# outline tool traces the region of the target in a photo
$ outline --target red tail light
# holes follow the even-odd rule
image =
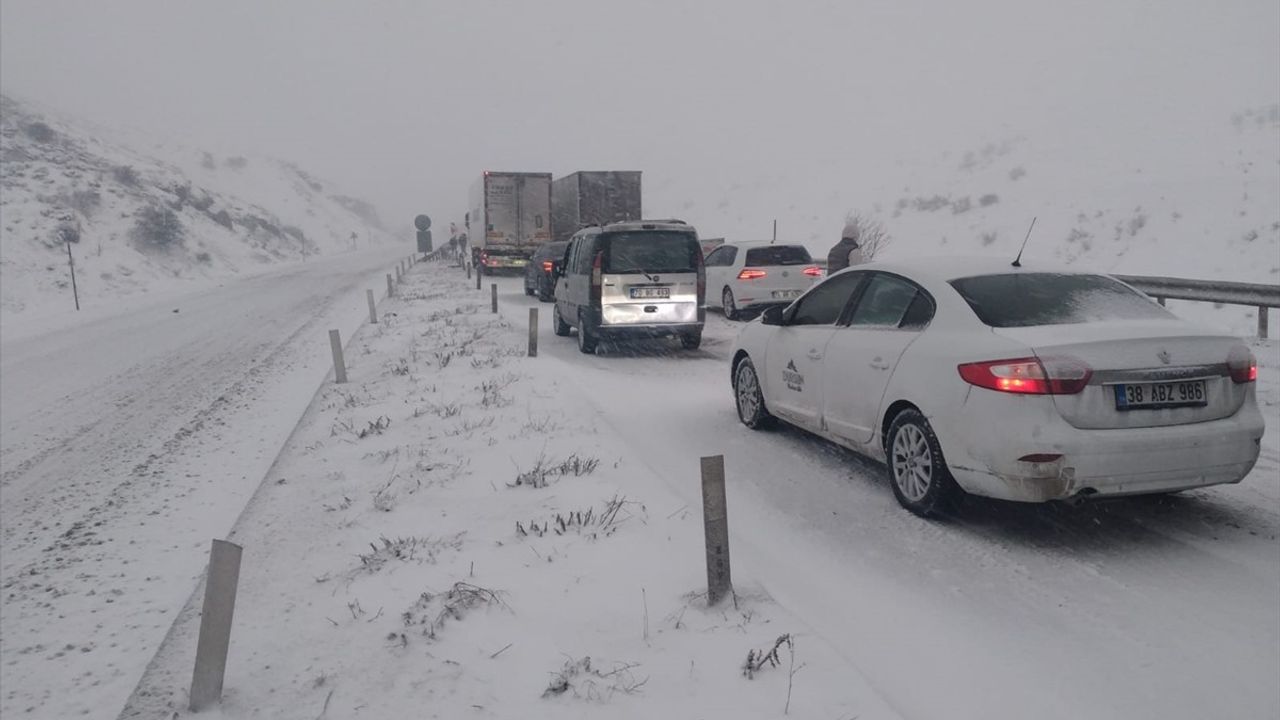
[[[802,271],[804,275],[814,277],[821,277],[823,273],[822,269],[816,266],[812,266],[806,268]]]
[[[543,271],[547,273],[551,273],[553,269],[553,261],[547,260],[542,261],[542,267]]]
[[[599,302],[602,297],[602,265],[603,251],[596,253],[592,265],[591,288],[591,299],[594,304]]]
[[[1251,350],[1241,344],[1233,348],[1229,354],[1227,363],[1231,379],[1237,384],[1242,384],[1255,382],[1257,378],[1257,364],[1256,359]]]
[[[740,280],[749,280],[758,279],[766,277],[767,273],[765,270],[753,268],[746,268],[741,271],[737,277]]]
[[[697,272],[697,297],[698,307],[701,308],[705,299],[706,291],[706,285],[705,264],[703,255],[700,252],[695,254],[695,261]]]
[[[1085,388],[1092,375],[1092,370],[1083,362],[1074,358],[1048,358],[1043,360],[1032,357],[962,364],[958,367],[959,373],[965,381],[976,386],[1007,393],[1043,395],[1047,394],[1062,395],[1077,394]]]

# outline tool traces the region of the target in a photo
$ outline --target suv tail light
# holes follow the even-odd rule
[[[823,273],[820,267],[816,266],[807,267],[802,271],[804,275],[814,277],[821,277]]]
[[[697,304],[700,309],[705,299],[706,291],[705,259],[700,251],[694,253],[697,276]]]
[[[980,387],[1006,393],[1045,395],[1064,395],[1077,394],[1085,388],[1092,375],[1092,369],[1082,361],[1068,357],[1048,358],[1044,359],[1029,357],[962,364],[958,366],[959,374],[967,383]]]
[[[1251,350],[1242,345],[1236,345],[1229,354],[1227,363],[1230,376],[1234,383],[1241,384],[1255,382],[1257,377],[1257,364],[1256,359]]]
[[[737,279],[742,280],[749,280],[758,279],[766,277],[767,273],[765,270],[754,268],[745,268],[738,274]]]
[[[554,265],[553,261],[549,260],[544,260],[542,263],[542,270],[546,273],[551,273]]]

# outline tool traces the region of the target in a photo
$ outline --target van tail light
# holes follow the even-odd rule
[[[1257,363],[1254,354],[1246,347],[1242,345],[1236,345],[1229,354],[1227,363],[1230,376],[1234,383],[1243,384],[1255,382],[1257,378]]]
[[[706,291],[706,285],[705,262],[702,254],[699,252],[695,254],[695,263],[697,271],[697,304],[700,309],[705,299]]]
[[[802,271],[804,275],[814,277],[821,277],[823,273],[820,267],[815,266],[811,266],[806,268]]]
[[[595,253],[592,265],[591,284],[591,298],[593,305],[599,302],[602,297],[602,265],[603,251]]]
[[[546,273],[552,273],[554,263],[550,260],[544,260],[542,263],[542,270]]]
[[[737,279],[742,280],[752,280],[766,277],[767,273],[765,270],[754,268],[745,268],[738,274]]]
[[[1044,358],[1029,357],[962,364],[958,366],[959,374],[967,383],[980,387],[1006,393],[1041,395],[1068,395],[1080,393],[1087,385],[1092,375],[1092,369],[1081,360],[1068,357]]]

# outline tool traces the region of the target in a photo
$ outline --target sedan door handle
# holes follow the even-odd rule
[[[873,369],[882,370],[886,370],[889,368],[889,364],[884,362],[882,358],[876,356],[869,364]]]
[[[810,360],[817,361],[822,360],[822,354],[814,348],[807,352],[807,356]]]

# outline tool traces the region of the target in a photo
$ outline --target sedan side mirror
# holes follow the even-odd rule
[[[780,326],[784,325],[784,307],[775,305],[769,307],[764,310],[761,316],[761,321],[763,325]]]

